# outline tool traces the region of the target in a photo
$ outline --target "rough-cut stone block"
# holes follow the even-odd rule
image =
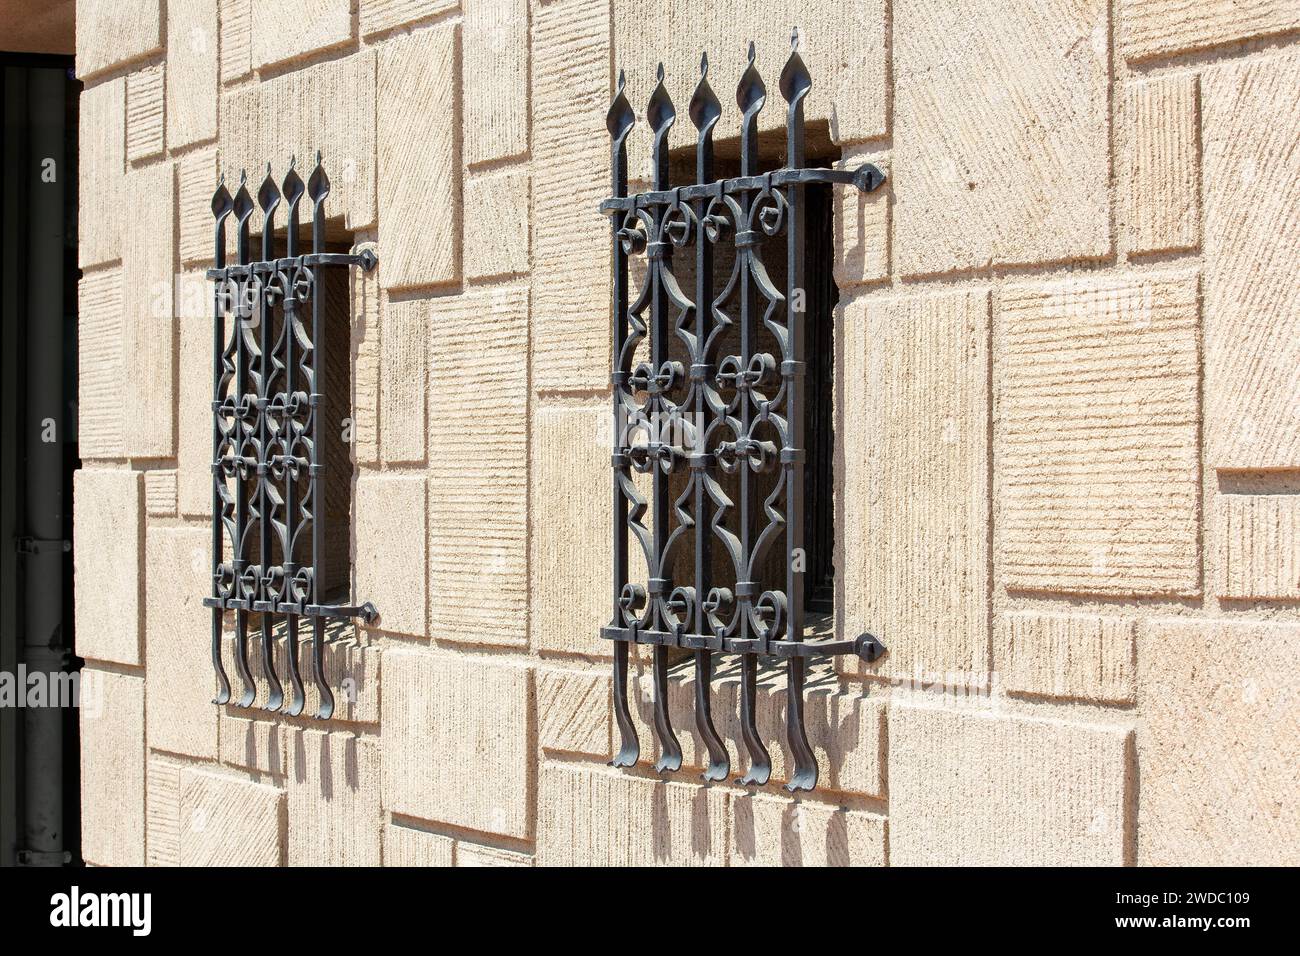
[[[1198,287],[1194,275],[1073,281],[1048,286],[1007,288],[1001,296],[998,479],[1000,504],[999,563],[1007,588],[1129,594],[1197,594],[1200,588],[1199,511]]]
[[[285,798],[283,792],[276,787],[209,770],[186,767],[180,771],[180,804],[178,858],[181,866],[278,866],[284,863]]]
[[[461,183],[453,89],[459,53],[458,29],[453,25],[443,25],[385,42],[380,48],[377,85],[378,207],[383,227],[384,283],[390,288],[437,285],[456,281],[460,276]]]
[[[378,463],[380,384],[379,380],[380,360],[380,287],[378,273],[382,265],[368,272],[358,269],[351,270],[352,346],[354,356],[352,409],[353,419],[353,451],[356,462],[370,464]],[[359,254],[367,249],[377,252],[377,243],[365,242],[357,245],[353,251]]]
[[[437,412],[430,417],[430,520],[429,524],[431,635],[441,640],[523,646],[527,637],[527,379],[527,288],[499,287],[429,301],[430,395],[437,399]]]
[[[362,35],[369,35],[443,14],[458,7],[458,0],[359,0],[359,16]]]
[[[381,617],[379,626],[385,630],[419,636],[426,635],[426,510],[424,477],[420,475],[385,475],[364,473],[356,483],[356,584],[358,595],[376,606]]]
[[[379,401],[380,445],[384,461],[391,464],[424,462],[425,457],[426,425],[425,407],[426,385],[426,366],[429,338],[427,300],[409,300],[390,303],[381,311]]]
[[[178,241],[180,259],[183,263],[198,262],[210,263],[214,253],[215,224],[211,212],[211,201],[218,179],[216,149],[204,149],[185,154],[176,162]]]
[[[791,801],[783,796],[756,793],[731,800],[731,828],[733,840],[731,865],[779,866],[883,866],[886,862],[885,818],[878,815],[816,803]]]
[[[278,0],[273,4],[253,3],[251,7],[251,51],[253,67],[263,68],[346,43],[353,38],[351,0]]]
[[[453,838],[391,821],[384,827],[384,865],[392,867],[452,867],[455,842]]]
[[[997,628],[996,663],[1002,686],[1008,691],[1031,695],[1119,704],[1132,703],[1134,691],[1134,626],[1131,619],[1109,616],[1042,613],[1028,611],[1006,613]]]
[[[851,657],[844,664],[860,673],[967,684],[982,684],[987,667],[988,624],[989,314],[987,291],[975,291],[854,300],[841,312],[845,327],[843,536],[837,535],[844,574],[845,635],[852,637],[869,630],[883,641],[889,653],[871,666]],[[890,555],[906,555],[906,560],[886,560]]]
[[[126,158],[134,162],[161,155],[164,147],[164,64],[157,64],[129,74],[126,79]]]
[[[125,79],[120,77],[85,90],[81,95],[79,118],[78,159],[78,264],[82,269],[121,258],[123,180],[125,164]]]
[[[719,788],[639,777],[601,767],[544,762],[541,767],[538,800],[537,863],[544,866],[578,866],[725,865],[728,856],[727,837],[728,791]]]
[[[1198,0],[1120,0],[1118,38],[1123,51],[1128,60],[1139,60],[1300,29],[1300,9],[1290,0]]]
[[[288,864],[307,866],[379,866],[381,857],[382,815],[380,804],[380,770],[378,745],[374,739],[303,729],[290,737],[287,785],[289,819],[288,834]]]
[[[162,48],[160,0],[124,0],[120,2],[104,3],[93,0],[76,0],[76,74],[83,80],[117,65],[138,59],[157,52]]]
[[[144,473],[145,510],[148,515],[162,517],[172,516],[176,515],[177,499],[177,477],[175,469],[154,469]]]
[[[1077,865],[1119,865],[1127,862],[1130,733],[1127,729],[1021,719],[980,712],[899,705],[891,707],[889,738],[889,832],[890,864],[902,866]]]
[[[146,777],[146,824],[145,845],[147,866],[179,866],[180,791],[180,773],[185,764],[180,761],[150,753],[147,758]]]
[[[1108,3],[1104,0],[1056,0],[1027,7],[1016,0],[982,0],[957,6],[940,0],[900,0],[893,6],[894,138],[896,263],[902,274],[929,274],[1001,264],[1033,263],[1102,256],[1110,251]]]
[[[106,866],[143,866],[145,859],[145,794],[144,683],[143,677],[86,669],[81,672],[80,722],[82,835],[82,854],[87,861]]]
[[[528,0],[464,0],[465,58],[472,67],[464,72],[464,163],[469,164],[524,154],[528,147],[528,49]]]
[[[141,629],[140,606],[143,533],[141,476],[137,471],[84,469],[74,473],[74,569],[77,654],[84,658],[133,665],[141,664]]]
[[[462,841],[458,841],[456,846],[455,863],[456,867],[530,867],[534,865],[534,857],[529,854]]]
[[[178,507],[183,515],[210,515],[212,508],[213,479],[212,470],[212,416],[211,404],[213,392],[211,308],[196,316],[185,314],[179,316],[180,361],[179,368],[179,425],[177,483]],[[191,274],[186,281],[199,281],[197,274]]]
[[[609,188],[605,176],[596,172],[608,168],[608,133],[604,125],[610,92],[610,9],[607,0],[561,0],[534,9],[532,61],[533,129],[533,193],[534,255],[539,268],[534,285],[532,352],[533,387],[540,390],[600,389],[608,385],[610,368],[608,231],[594,211]]]
[[[219,48],[217,0],[167,0],[167,140],[171,149],[214,138],[217,133],[217,104],[219,81],[218,46]],[[256,10],[282,10],[285,4],[256,4]],[[277,41],[283,41],[283,35],[277,35]]]
[[[220,20],[221,37],[220,52],[220,70],[222,83],[232,83],[249,74],[252,69],[251,0],[220,0],[221,11]]]
[[[122,433],[122,366],[121,343],[122,308],[122,270],[114,269],[85,273],[78,285],[78,451],[83,460],[125,457]]]
[[[149,747],[213,760],[218,756],[218,709],[211,703],[216,686],[210,654],[212,611],[202,606],[202,599],[210,593],[211,537],[207,528],[149,527],[146,537],[146,631],[145,657],[150,686],[146,705]]]
[[[1190,249],[1198,246],[1200,235],[1200,186],[1197,81],[1195,75],[1180,75],[1135,82],[1128,87],[1125,111],[1130,136],[1127,150],[1128,196],[1127,223],[1130,251],[1138,252]]]
[[[1218,591],[1219,597],[1300,600],[1300,494],[1270,495],[1225,494],[1218,497],[1216,535],[1219,574]]]
[[[838,288],[843,289],[852,286],[886,279],[890,271],[890,211],[893,201],[892,181],[887,178],[885,184],[872,193],[864,194],[855,189],[836,189],[833,196],[837,206],[834,220],[835,238],[834,278]],[[872,162],[889,176],[890,166],[887,156],[870,151],[848,151],[837,167],[856,169],[864,163]]]
[[[537,673],[539,743],[544,749],[589,754],[606,758],[610,752],[611,710],[611,679],[607,675],[555,669],[541,669]]]
[[[1233,62],[1207,70],[1202,76],[1205,210],[1205,332],[1206,463],[1216,468],[1300,468],[1300,272],[1295,265],[1300,252],[1300,124],[1281,119],[1294,116],[1296,88],[1300,87],[1300,54]]]
[[[286,735],[292,731],[278,722],[245,718],[222,712],[220,719],[220,756],[223,763],[274,776],[283,775],[286,771]]]
[[[530,718],[532,692],[529,669],[497,659],[480,659],[416,650],[398,650],[385,653],[382,703],[383,805],[391,811],[474,830],[521,838],[531,837],[532,765]]]
[[[465,208],[471,212],[465,219],[465,270],[468,278],[477,279],[523,273],[529,270],[529,237],[533,228],[529,218],[531,189],[529,172],[527,166],[513,166],[468,176],[465,185]]]
[[[1138,820],[1138,861],[1139,865],[1294,866],[1300,863],[1300,803],[1296,799],[1296,768],[1300,766],[1300,695],[1296,690],[1296,663],[1300,658],[1300,626],[1290,623],[1196,621],[1185,619],[1155,621],[1138,639],[1138,705],[1142,717],[1137,736],[1138,764],[1141,769]]]

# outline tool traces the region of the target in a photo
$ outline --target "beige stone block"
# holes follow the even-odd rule
[[[186,767],[180,771],[180,805],[178,859],[181,866],[278,866],[284,864],[285,794],[276,787],[215,771]]]
[[[383,803],[387,810],[468,829],[524,839],[531,837],[533,791],[532,778],[533,754],[531,725],[532,693],[529,669],[501,658],[472,658],[456,654],[436,654],[420,649],[386,651],[382,705]]]
[[[180,328],[179,403],[179,426],[177,482],[178,506],[183,515],[210,515],[212,510],[213,478],[212,428],[213,416],[211,405],[213,395],[212,350],[212,315],[209,307],[202,316],[181,315],[179,319]],[[197,274],[191,272],[187,281],[200,281]],[[227,331],[233,320],[228,315],[226,319]]]
[[[218,33],[217,0],[167,0],[167,138],[171,149],[215,138],[217,132],[217,99],[219,90]],[[294,4],[256,4],[255,10],[279,10]],[[275,39],[281,43],[287,38],[280,33]]]
[[[999,410],[997,477],[1001,510],[998,559],[1007,588],[1125,594],[1195,594],[1200,592],[1199,509],[1198,285],[1194,275],[1068,281],[1054,285],[1007,288],[1001,295]]]
[[[450,837],[420,829],[394,821],[384,825],[384,865],[392,867],[452,867],[455,841]]]
[[[356,586],[359,600],[373,602],[381,617],[379,626],[385,630],[426,637],[426,516],[425,483],[422,475],[410,475],[365,473],[357,481],[355,487],[356,543]]]
[[[458,5],[458,0],[359,0],[359,10],[361,33],[366,36],[434,17],[455,9]]]
[[[139,472],[124,470],[80,469],[74,475],[74,569],[77,654],[83,658],[133,665],[141,664],[141,618],[140,611],[141,577],[144,529],[142,484]]]
[[[528,150],[529,8],[528,0],[465,0],[463,22],[466,62],[473,67],[464,71],[464,163],[469,164],[524,154]]]
[[[458,841],[456,847],[456,867],[530,867],[534,865],[534,857],[529,854],[488,846]]]
[[[733,840],[731,864],[773,867],[882,866],[886,864],[885,818],[875,814],[759,793],[735,796],[731,803],[731,828]]]
[[[1300,124],[1281,119],[1294,115],[1295,92],[1300,81],[1300,52],[1282,56],[1236,61],[1209,69],[1202,75],[1205,213],[1205,371],[1207,464],[1217,468],[1267,469],[1300,467],[1300,271],[1294,267],[1300,252]]]
[[[353,417],[353,454],[357,463],[376,464],[379,456],[380,352],[380,286],[378,273],[382,265],[368,272],[358,269],[350,270],[352,313],[352,348],[354,357],[352,413]],[[359,254],[365,250],[377,251],[377,243],[367,242],[357,244],[354,251]]]
[[[95,0],[76,0],[76,74],[83,80],[114,67],[158,52],[162,47],[160,0],[124,0],[112,3],[102,3]]]
[[[146,825],[145,838],[146,866],[179,866],[180,795],[180,774],[185,764],[180,761],[151,753],[147,756],[146,773]]]
[[[144,736],[144,682],[143,677],[95,670],[88,667],[81,671],[80,701],[81,787],[81,850],[85,860],[107,866],[142,866],[145,860],[145,759]]]
[[[1016,0],[983,0],[958,6],[939,0],[901,0],[893,6],[894,136],[896,264],[903,275],[930,274],[1002,264],[1037,263],[1107,255],[1110,249],[1108,3],[1104,0],[1057,0],[1028,7]]]
[[[1196,76],[1190,74],[1155,78],[1130,84],[1125,101],[1125,114],[1130,136],[1127,152],[1128,198],[1127,225],[1131,252],[1148,252],[1196,248],[1200,240],[1200,184],[1199,101]]]
[[[149,747],[206,759],[218,758],[218,708],[212,704],[216,685],[210,654],[212,611],[201,604],[211,592],[211,534],[205,527],[151,527],[147,531],[145,577],[146,611],[145,661],[150,684],[146,707]]]
[[[232,83],[248,75],[252,69],[251,0],[220,0],[220,27],[221,31],[220,60],[221,79],[223,83]]]
[[[1171,619],[1153,622],[1138,638],[1138,704],[1142,719],[1138,727],[1137,758],[1141,773],[1138,818],[1138,861],[1139,865],[1294,866],[1300,861],[1300,804],[1296,799],[1296,769],[1300,764],[1300,696],[1296,691],[1297,662],[1300,658],[1300,626],[1290,623],[1234,622]]]
[[[1111,616],[1025,612],[1009,612],[1000,619],[996,632],[995,660],[1002,686],[1013,693],[1116,704],[1128,704],[1133,702],[1135,673],[1134,654],[1134,625],[1131,619]]]
[[[288,865],[293,866],[380,866],[383,816],[380,805],[380,770],[378,745],[373,738],[301,729],[290,736],[287,784],[288,814]]]
[[[453,87],[459,56],[458,27],[449,23],[387,41],[380,48],[377,85],[378,209],[385,230],[381,255],[385,263],[383,281],[388,288],[438,285],[457,281],[461,274],[460,248],[461,186]]]
[[[610,756],[611,710],[611,680],[608,675],[548,668],[537,670],[537,683],[539,742],[543,749],[606,757]]]
[[[257,3],[251,4],[251,55],[254,68],[264,68],[347,43],[354,36],[350,0],[278,0],[274,4]]]
[[[429,527],[431,634],[441,640],[520,646],[527,642],[527,392],[528,294],[524,287],[497,287],[429,301],[430,394],[438,405],[430,420],[430,523]]]
[[[126,158],[132,163],[162,154],[164,146],[164,65],[160,63],[129,74],[126,78]]]
[[[956,709],[898,705],[891,707],[889,737],[889,861],[895,866],[1082,865],[1121,865],[1128,860],[1131,731],[1127,729],[1024,719]]]
[[[602,767],[544,762],[541,767],[538,800],[537,864],[545,866],[722,866],[727,862],[729,792],[721,788],[641,777]]]
[[[178,243],[180,258],[182,263],[201,262],[207,265],[214,261],[215,221],[211,212],[211,201],[218,182],[216,149],[204,149],[188,153],[178,159],[176,165],[176,190],[178,209]]]
[[[1220,597],[1295,600],[1300,598],[1300,494],[1264,495],[1222,494],[1217,497],[1216,543],[1218,555],[1218,593]]]
[[[144,473],[145,511],[150,516],[167,517],[176,515],[177,497],[177,477],[175,469],[154,469]]]
[[[534,259],[537,264],[531,344],[533,387],[539,390],[601,389],[608,385],[610,368],[608,228],[595,210],[606,195],[609,156],[609,138],[604,122],[610,96],[610,5],[604,0],[562,0],[534,8],[532,59],[533,147],[532,222],[534,226]]]
[[[427,300],[408,300],[388,303],[381,313],[379,418],[380,444],[384,460],[389,464],[424,462],[425,457],[426,425],[425,405],[426,387],[426,370],[429,335]]]
[[[892,182],[888,177],[884,185],[868,195],[852,188],[836,188],[832,197],[836,203],[834,221],[835,239],[834,278],[838,289],[887,279],[890,272],[890,212],[893,202]],[[836,165],[841,168],[855,169],[870,161],[890,176],[888,155],[866,150],[847,150],[844,159]]]
[[[526,273],[529,269],[529,238],[532,228],[529,218],[531,190],[531,181],[527,165],[485,171],[468,176],[465,183],[465,267],[467,278],[477,279]]]
[[[983,684],[988,665],[989,294],[981,290],[853,300],[843,309],[844,343],[843,535],[837,537],[844,578],[844,636],[854,637],[867,630],[882,640],[889,653],[870,666],[850,657],[843,666],[859,673],[969,685]],[[905,554],[906,560],[884,559]]]
[[[220,757],[222,763],[278,777],[286,773],[286,738],[293,730],[275,721],[250,719],[223,712],[220,717]]]
[[[78,150],[78,265],[84,269],[121,258],[122,224],[121,206],[124,193],[126,80],[119,77],[82,91],[80,103]]]
[[[1117,37],[1123,53],[1130,60],[1139,60],[1286,32],[1300,27],[1300,10],[1288,0],[1254,0],[1244,3],[1233,0],[1206,0],[1194,3],[1189,0],[1120,0],[1117,9],[1118,20]]]
[[[119,268],[84,273],[78,285],[78,451],[83,460],[125,457],[122,430],[122,365],[121,342],[122,310],[122,274]]]

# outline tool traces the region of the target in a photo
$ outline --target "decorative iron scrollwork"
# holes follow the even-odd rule
[[[600,207],[611,219],[613,274],[613,612],[601,636],[614,641],[614,705],[622,743],[612,763],[623,768],[636,763],[640,750],[628,703],[629,645],[653,645],[653,722],[660,752],[657,771],[679,770],[683,757],[667,711],[669,647],[694,651],[696,727],[708,752],[706,780],[722,780],[730,773],[728,753],[711,720],[710,701],[714,654],[741,656],[741,734],[751,760],[743,784],[765,785],[772,765],[755,721],[758,658],[786,660],[786,737],[793,764],[786,789],[811,790],[819,771],[804,729],[803,689],[808,658],[851,653],[872,661],[884,650],[871,634],[852,640],[804,639],[804,486],[805,321],[794,304],[805,275],[805,186],[842,183],[868,192],[881,186],[884,174],[871,163],[854,170],[805,168],[804,102],[812,81],[798,50],[797,30],[779,84],[787,105],[785,166],[760,174],[757,119],[768,98],[752,45],[735,97],[741,112],[739,177],[714,179],[713,133],[722,109],[709,84],[707,56],[687,112],[697,132],[694,183],[670,185],[667,134],[677,117],[661,67],[645,116],[653,134],[651,190],[629,196],[626,139],[635,122],[621,76],[606,120],[612,143],[612,195]],[[785,291],[774,285],[761,253],[784,240]],[[687,295],[673,272],[676,253],[694,254],[694,296]],[[629,539],[639,544],[650,572],[645,585],[629,581]],[[644,256],[644,281],[629,302],[629,262]],[[733,260],[720,289],[714,280],[715,255],[725,251]],[[652,474],[649,500],[638,489],[633,472]],[[722,574],[715,569],[714,544],[722,546]]]

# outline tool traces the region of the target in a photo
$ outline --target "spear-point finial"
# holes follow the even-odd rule
[[[606,124],[611,137],[616,143],[624,137],[631,128],[635,121],[635,116],[625,95],[625,89],[626,83],[624,70],[620,69],[614,97],[607,112]]]
[[[708,69],[708,62],[707,51],[702,54],[700,69],[701,73],[701,78],[707,77]]]
[[[665,72],[663,63],[660,61],[657,66],[656,74],[658,82],[663,82],[665,78]]]
[[[269,160],[266,164],[266,176],[270,177],[272,173],[272,165]]]
[[[754,40],[750,40],[748,46],[748,61],[750,65],[754,64],[756,57],[756,49]]]
[[[617,88],[617,92],[622,93],[625,87],[625,72],[623,68],[620,68],[618,77]]]
[[[296,168],[296,155],[291,155],[291,158],[289,166],[289,170],[292,171]]]
[[[320,149],[317,149],[315,156],[317,166],[321,165],[322,159],[322,154]]]
[[[246,174],[246,170],[241,169],[240,174],[240,186],[242,187],[246,184],[247,178]]]
[[[694,125],[702,136],[709,134],[720,115],[720,105],[707,79],[708,67],[707,52],[701,58],[701,75],[689,104],[689,115]]]

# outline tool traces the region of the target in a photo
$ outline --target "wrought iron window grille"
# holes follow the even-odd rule
[[[318,719],[331,718],[335,700],[325,677],[324,650],[328,620],[359,618],[369,622],[378,616],[372,604],[338,603],[338,591],[347,596],[348,569],[327,536],[326,477],[330,469],[351,468],[339,436],[344,425],[330,414],[348,399],[328,380],[326,270],[375,267],[378,257],[369,250],[356,254],[327,251],[325,202],[331,187],[318,152],[314,169],[305,185],[292,163],[280,186],[272,179],[270,163],[254,204],[244,173],[233,198],[222,179],[211,201],[215,225],[214,267],[206,275],[214,284],[213,310],[212,493],[212,593],[203,603],[212,609],[211,657],[218,684],[216,704],[231,702],[233,690],[222,659],[223,614],[234,612],[234,667],[243,687],[237,705],[251,707],[258,692],[249,664],[250,617],[260,615],[261,669],[268,689],[264,709],[299,715],[306,698],[299,657],[299,620],[310,619],[312,631],[311,677],[319,696]],[[274,659],[276,616],[285,623],[288,694],[281,682]],[[305,195],[312,205],[311,251],[300,251],[300,204]],[[276,255],[275,215],[281,204],[288,208],[282,257]],[[250,248],[250,221],[256,207],[263,214],[259,255]],[[226,263],[226,225],[234,215],[236,263]]]
[[[653,134],[651,190],[628,196],[627,138],[636,120],[625,94],[623,73],[606,119],[611,138],[612,194],[600,207],[612,222],[613,450],[613,609],[601,636],[614,642],[614,706],[622,743],[612,765],[635,765],[640,750],[628,703],[629,646],[652,645],[653,725],[660,753],[655,770],[678,771],[683,757],[667,709],[669,648],[694,652],[696,728],[709,755],[703,779],[718,782],[731,772],[728,751],[713,725],[710,704],[714,654],[738,654],[741,665],[740,731],[751,763],[740,783],[763,786],[771,775],[771,760],[755,723],[759,658],[786,662],[786,741],[792,760],[786,790],[813,790],[819,769],[804,728],[803,688],[809,659],[852,653],[871,662],[885,650],[870,633],[854,639],[817,639],[804,634],[804,505],[806,330],[800,306],[805,275],[805,187],[816,184],[851,185],[866,193],[880,187],[885,175],[871,163],[853,170],[805,168],[804,104],[812,79],[798,51],[797,29],[778,86],[787,105],[785,165],[760,174],[757,119],[767,99],[752,43],[735,98],[741,111],[739,177],[714,180],[713,133],[722,109],[707,80],[707,55],[687,112],[697,132],[694,183],[671,185],[667,133],[677,118],[661,65],[645,116]],[[764,264],[762,250],[784,238],[786,292],[777,289]],[[646,584],[629,581],[629,541],[636,539],[649,570]],[[674,276],[674,254],[693,255],[694,296]],[[645,275],[634,300],[629,303],[629,263],[641,256]],[[735,255],[725,282],[714,281],[715,255]],[[650,500],[639,491],[633,472],[651,475]]]

